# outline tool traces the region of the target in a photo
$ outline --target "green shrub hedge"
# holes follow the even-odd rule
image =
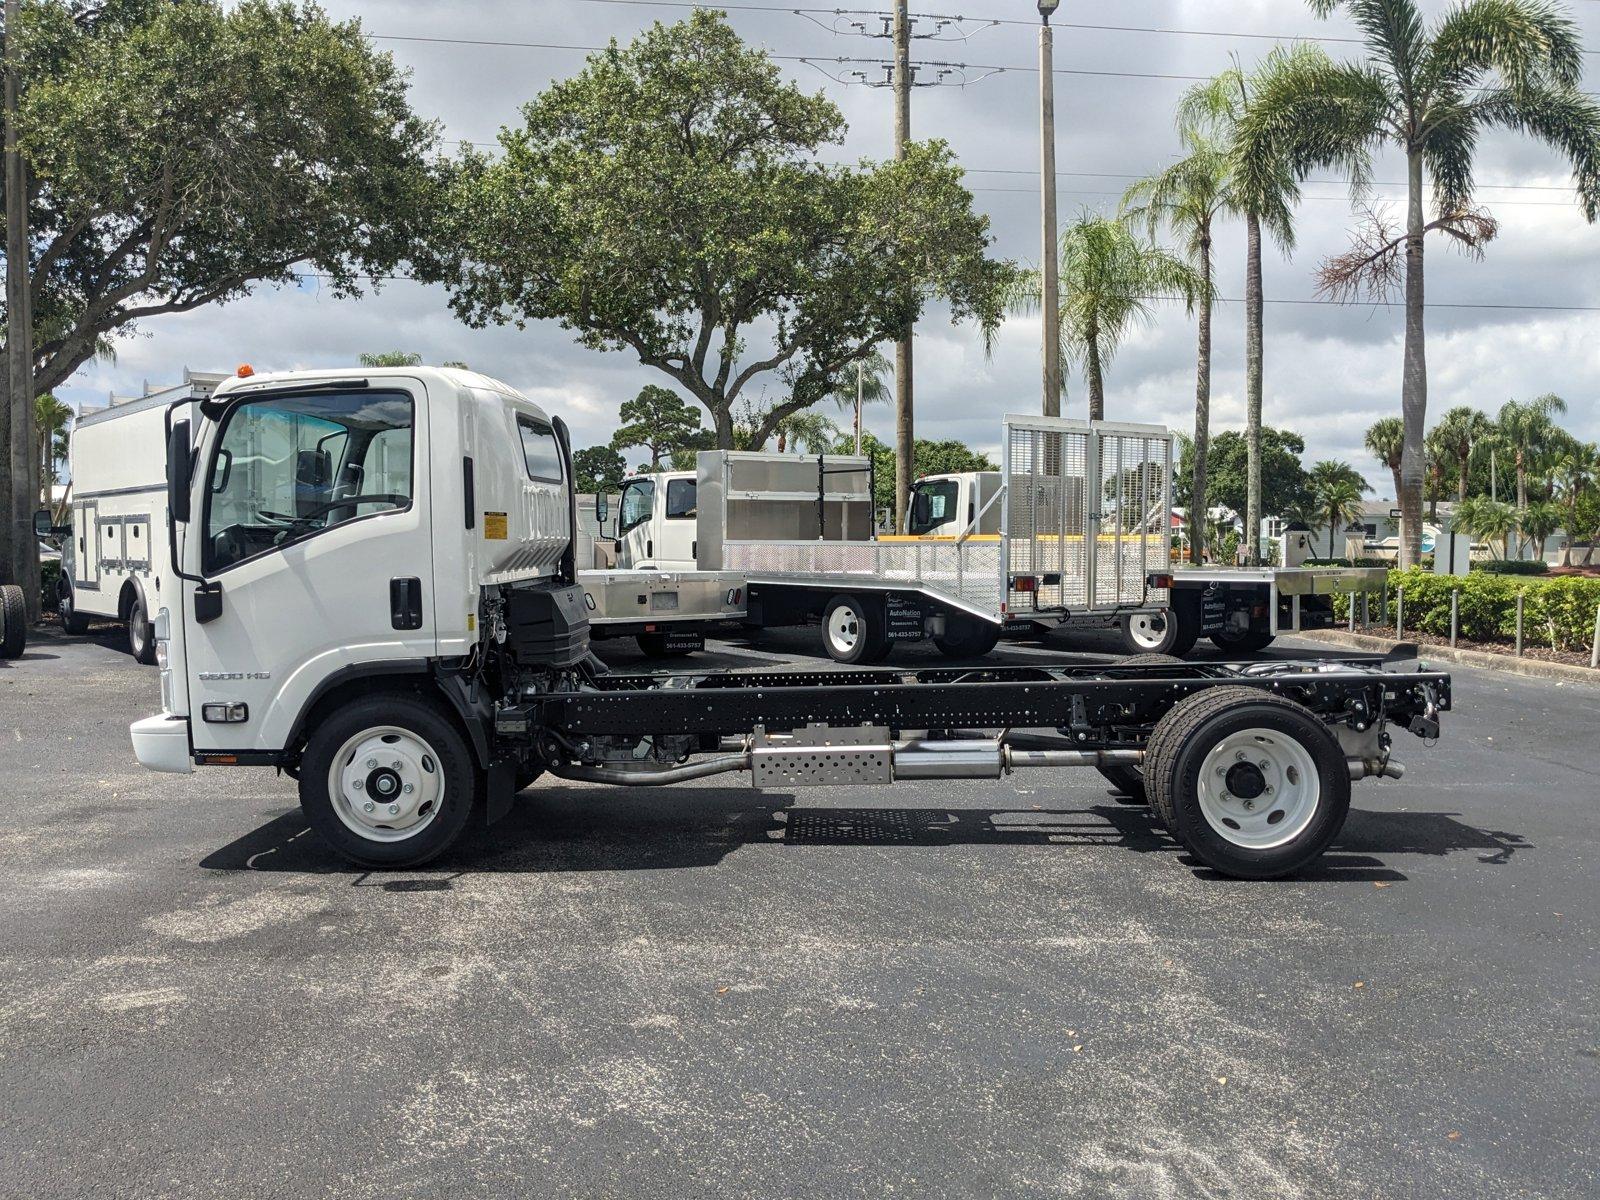
[[[1484,573],[1515,576],[1531,576],[1547,574],[1549,570],[1548,564],[1542,561],[1496,560],[1491,560],[1477,564],[1473,569]]]
[[[1587,652],[1593,647],[1596,613],[1600,606],[1600,578],[1579,576],[1519,577],[1473,572],[1467,576],[1441,576],[1419,570],[1389,572],[1387,609],[1380,617],[1378,603],[1372,605],[1372,619],[1394,625],[1399,589],[1404,588],[1405,632],[1449,639],[1451,591],[1459,588],[1459,635],[1472,641],[1513,643],[1515,639],[1517,594],[1524,593],[1524,645],[1542,645],[1560,651]],[[1336,597],[1336,610],[1341,620],[1347,619],[1349,596]]]
[[[58,592],[57,586],[60,576],[61,564],[58,560],[40,563],[41,581],[41,599],[43,608],[47,611],[55,611],[57,606]]]

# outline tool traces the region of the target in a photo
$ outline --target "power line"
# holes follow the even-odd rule
[[[607,47],[587,45],[547,43],[500,39],[443,37],[435,35],[386,35],[370,33],[365,35],[369,40],[380,41],[584,52],[589,53],[604,51]],[[1170,73],[1100,70],[1081,68],[1055,68],[1054,75],[1096,78],[1117,78],[1187,82],[1208,82],[1212,76]],[[772,60],[804,63],[813,66],[818,63],[869,63],[882,66],[883,60],[842,57],[831,58],[823,55],[792,55],[768,54]],[[1037,74],[1038,67],[1022,64],[994,64],[967,63],[959,65],[965,69],[986,71],[992,74]],[[1582,92],[1583,96],[1594,96],[1592,92]]]
[[[1499,206],[1568,208],[1576,205],[1555,201],[1513,200],[1493,200],[1492,205]],[[981,185],[969,186],[967,190],[975,192],[1015,194],[1037,196],[1039,191],[1033,188],[1015,188]],[[1063,189],[1063,194],[1071,195],[1120,197],[1123,192],[1085,189]],[[1377,204],[1407,204],[1407,197],[1370,196],[1360,198],[1365,202]],[[1351,196],[1301,195],[1300,200],[1350,203]]]
[[[1095,32],[1109,32],[1172,36],[1203,37],[1281,42],[1309,41],[1348,45],[1365,45],[1361,38],[1318,34],[1286,34],[1147,26],[1065,22],[1055,19],[1052,23],[1055,28]],[[681,0],[577,0],[577,2],[619,6],[783,13],[806,16],[876,15],[876,10],[858,10],[815,8],[798,8],[776,5],[726,4],[704,4]],[[973,17],[969,19],[984,26],[1007,26],[1038,27],[1039,21],[1010,18]],[[968,18],[918,13],[911,13],[912,19],[937,20],[964,20]],[[1596,54],[1600,51],[1584,49],[1584,54]]]
[[[1600,312],[1600,306],[1512,304],[1506,303],[1468,303],[1427,301],[1425,307],[1429,309],[1450,310],[1486,310],[1572,312],[1577,313]],[[1349,303],[1328,299],[1266,298],[1264,303],[1277,305],[1331,307],[1347,309],[1398,307],[1398,304],[1374,301]],[[430,287],[430,281],[420,280],[408,275],[386,275],[358,277],[362,279],[384,282],[406,282]],[[294,276],[298,281],[315,280],[334,280],[332,274],[309,272],[294,272]],[[1146,296],[1139,299],[1162,302],[1178,302],[1182,297],[1168,296]],[[1240,298],[1216,297],[1216,302],[1222,304],[1243,304]]]

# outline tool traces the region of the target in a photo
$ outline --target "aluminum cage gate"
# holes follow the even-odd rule
[[[1450,677],[1443,672],[1385,670],[1381,659],[1317,663],[1230,664],[964,669],[760,672],[659,676],[602,676],[586,691],[524,694],[520,702],[537,708],[541,727],[567,735],[619,736],[744,734],[757,727],[788,732],[813,724],[938,731],[972,728],[1059,729],[1078,735],[1085,746],[1141,745],[1149,728],[1183,696],[1217,686],[1246,686],[1295,700],[1323,717],[1383,718],[1401,725],[1450,708]]]

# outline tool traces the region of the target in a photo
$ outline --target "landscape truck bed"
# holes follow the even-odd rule
[[[373,867],[418,865],[450,848],[477,810],[493,823],[538,776],[638,787],[744,772],[758,788],[1000,777],[1020,769],[1097,768],[1133,802],[1149,802],[1161,826],[1202,863],[1232,877],[1265,878],[1291,873],[1319,855],[1344,825],[1353,779],[1400,776],[1390,745],[1396,728],[1432,740],[1450,703],[1449,677],[1403,660],[1196,665],[1161,660],[1101,666],[730,672],[666,675],[609,675],[590,653],[588,615],[576,574],[571,453],[563,423],[518,393],[481,375],[452,369],[399,368],[265,376],[229,381],[169,427],[167,530],[173,565],[155,621],[162,711],[130,729],[138,761],[157,771],[248,765],[277,767],[297,780],[307,821],[345,856]],[[313,453],[318,487],[295,487]]]

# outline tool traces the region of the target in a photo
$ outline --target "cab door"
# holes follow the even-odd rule
[[[429,409],[426,389],[417,379],[383,378],[365,387],[317,388],[238,398],[217,422],[209,422],[197,459],[198,477],[183,554],[187,572],[202,576],[221,598],[198,598],[193,582],[182,585],[193,750],[274,752],[284,747],[293,725],[317,686],[344,668],[376,663],[421,667],[436,653],[429,481]]]
[[[653,564],[659,569],[667,571],[694,570],[697,566],[697,479],[693,476],[667,477],[658,489],[659,529]]]
[[[618,515],[618,547],[617,564],[619,569],[639,569],[651,563],[654,557],[656,524],[655,516],[656,498],[656,485],[653,477],[643,476],[625,480],[620,496]]]

